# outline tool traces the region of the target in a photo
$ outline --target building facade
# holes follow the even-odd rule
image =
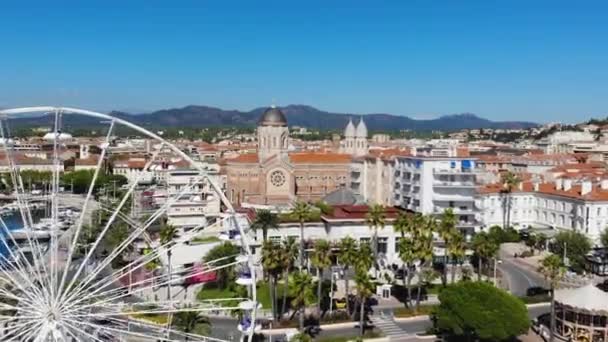
[[[402,208],[423,214],[441,215],[448,208],[454,211],[458,219],[457,226],[464,232],[467,239],[471,238],[475,231],[480,225],[475,218],[477,211],[474,205],[476,192],[476,177],[478,172],[475,168],[475,159],[455,157],[424,157],[415,156],[411,157],[396,157],[393,188],[394,204]]]
[[[510,219],[511,225],[517,228],[540,227],[548,227],[558,229],[580,231],[598,244],[600,234],[608,225],[608,180],[594,181],[587,180],[577,181],[559,178],[552,182],[539,183],[535,182],[523,182],[510,193],[505,193],[500,185],[496,184],[485,186],[479,189],[475,203],[479,210],[479,218],[484,222],[484,226],[503,225],[507,208],[510,208]]]
[[[349,167],[353,156],[344,153],[322,152],[288,152],[288,132],[287,121],[280,109],[272,107],[265,111],[258,123],[258,153],[248,153],[242,154],[235,158],[225,160],[225,164],[222,171],[226,176],[227,189],[226,193],[229,199],[238,206],[245,203],[260,205],[282,205],[289,204],[297,200],[316,201],[342,186],[349,184]]]

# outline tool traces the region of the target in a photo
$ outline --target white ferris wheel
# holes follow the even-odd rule
[[[73,341],[219,341],[234,340],[251,341],[260,327],[256,320],[256,278],[252,255],[248,242],[248,222],[244,215],[237,213],[207,169],[160,136],[120,118],[92,111],[59,107],[32,107],[0,110],[0,165],[4,174],[3,183],[12,185],[4,193],[0,210],[0,341],[66,342]],[[148,211],[146,215],[135,215],[130,207],[142,190],[143,172],[131,177],[117,196],[114,188],[112,201],[103,201],[110,196],[101,194],[97,186],[113,148],[113,138],[118,130],[128,130],[153,143],[132,147],[130,152],[145,156],[145,165],[140,165],[140,170],[147,170],[164,158],[178,158],[197,174],[189,183]],[[69,152],[68,133],[72,120],[86,120],[95,124],[96,131],[102,133],[97,142],[98,161],[89,167],[93,178],[80,195],[67,194],[62,183],[64,153]],[[201,184],[205,184],[220,204],[220,210],[202,224],[179,231],[176,239],[163,241],[154,230],[159,221],[166,220],[168,210]],[[52,128],[45,136],[48,182],[41,191],[33,190],[23,178],[24,165],[29,161],[24,155],[34,155],[41,151],[27,151],[11,133],[18,121],[34,113],[42,113]],[[193,236],[203,236],[231,244],[237,253],[212,260],[204,259],[192,265],[167,265],[167,255],[189,247]],[[238,295],[210,299],[185,296],[181,299],[171,295],[173,286],[208,276],[222,277],[229,268],[231,276],[229,281],[241,290]],[[187,320],[196,317],[232,317],[236,316],[229,338],[224,334],[216,334],[213,327],[205,333],[181,329],[173,324],[178,317]],[[122,239],[113,245],[111,250],[104,249],[105,241],[119,223],[127,229]],[[89,226],[102,211],[105,219],[97,221],[95,233],[91,235]],[[20,222],[18,227],[11,226],[10,219]],[[164,288],[168,295],[154,292]],[[89,236],[83,248],[83,235]]]

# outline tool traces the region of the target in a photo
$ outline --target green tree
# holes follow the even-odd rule
[[[407,292],[407,298],[405,302],[405,306],[410,306],[411,296],[412,298],[411,283],[412,278],[413,280],[414,271],[414,263],[417,259],[415,251],[415,245],[413,240],[409,237],[400,237],[398,244],[398,250],[399,256],[403,263],[404,267],[406,267],[407,271],[404,270],[403,278],[404,286]]]
[[[367,299],[373,295],[374,286],[367,272],[367,269],[358,268],[355,275],[355,279],[357,294],[360,306],[360,315],[359,319],[360,333],[361,338],[364,333],[365,303]]]
[[[208,335],[211,330],[211,322],[207,317],[203,316],[198,312],[189,310],[186,310],[178,312],[173,315],[173,319],[171,325],[175,328],[182,331],[187,334],[207,335]],[[185,341],[189,341],[189,336],[187,335],[185,337]]]
[[[532,254],[533,256],[535,251],[535,247],[536,247],[538,242],[537,235],[535,234],[530,234],[526,240],[525,241],[526,246],[530,247],[530,250]]]
[[[417,220],[417,228],[414,234],[414,240],[415,244],[414,247],[416,258],[420,261],[420,266],[418,272],[418,277],[416,307],[418,310],[420,303],[422,282],[420,281],[421,277],[421,272],[426,268],[430,267],[433,257],[433,232],[436,231],[436,222],[434,218],[429,216],[420,216]]]
[[[551,291],[551,315],[550,338],[550,342],[554,341],[555,320],[554,293],[555,289],[563,278],[565,273],[565,268],[562,262],[562,259],[558,255],[552,254],[542,259],[542,260],[538,270],[545,278],[549,282]]]
[[[583,271],[585,264],[585,255],[591,250],[591,242],[583,233],[576,231],[560,231],[554,238],[554,242],[552,246],[552,252],[562,257],[566,256],[566,257],[569,262],[568,266],[578,273]]]
[[[543,233],[539,233],[536,238],[536,248],[540,251],[544,250],[546,248],[547,240],[548,242],[548,237]]]
[[[178,230],[173,226],[165,222],[161,227],[160,234],[160,244],[166,248],[168,273],[167,296],[167,302],[172,300],[171,290],[172,270],[172,248],[175,242],[174,241],[178,236]]]
[[[513,242],[519,242],[520,238],[519,233],[514,228],[510,227],[504,228],[504,230],[501,226],[495,225],[489,228],[488,234],[490,238],[494,240],[498,244]]]
[[[270,279],[270,286],[269,286],[271,302],[271,307],[273,318],[278,318],[277,314],[276,305],[277,292],[276,290],[278,277],[279,277],[282,271],[282,253],[281,249],[276,247],[272,242],[266,241],[263,243],[261,261],[264,270]]]
[[[298,254],[298,247],[296,241],[294,237],[288,237],[282,244],[280,247],[281,255],[281,263],[283,270],[283,282],[284,280],[283,292],[282,307],[281,314],[284,314],[287,310],[287,296],[288,292],[289,276],[290,272],[293,268]]]
[[[312,337],[305,333],[299,333],[295,335],[290,339],[290,342],[292,341],[295,342],[311,342],[313,341]]]
[[[351,265],[355,265],[359,255],[357,243],[354,239],[349,236],[342,238],[339,244],[338,258],[338,262],[342,265],[344,272],[344,285],[346,298],[348,298],[349,293],[349,282],[348,271]],[[346,300],[347,312],[350,312],[350,305],[348,300]]]
[[[301,271],[305,266],[305,262],[306,258],[304,248],[304,224],[311,216],[311,208],[309,204],[304,202],[297,202],[293,210],[290,215],[298,222],[300,226],[299,247],[299,258],[300,262],[299,267]]]
[[[277,229],[279,223],[277,215],[272,213],[268,210],[259,210],[256,214],[255,220],[251,223],[251,228],[255,231],[261,230],[262,232],[264,243],[267,239],[267,234],[270,229]]]
[[[474,236],[472,244],[472,248],[477,255],[478,263],[478,280],[481,280],[482,274],[482,269],[484,261],[489,261],[489,259],[494,258],[498,251],[498,244],[488,236],[488,234],[484,232],[480,232]]]
[[[523,302],[512,295],[485,282],[477,282],[463,281],[448,286],[439,293],[440,304],[433,313],[437,328],[461,340],[505,341],[527,332],[529,327],[529,321],[527,309]]]
[[[234,263],[239,253],[239,247],[236,246],[228,242],[226,242],[215,247],[208,252],[203,259],[204,263],[214,262],[212,267],[217,268],[216,273],[217,277],[216,284],[220,289],[224,289],[235,280],[234,266],[227,266]]]
[[[318,276],[317,289],[317,307],[319,318],[321,315],[322,290],[323,276],[324,270],[328,268],[332,265],[331,254],[331,247],[328,241],[324,240],[317,240],[315,243],[314,250],[311,257],[311,262],[312,266],[316,268]]]
[[[608,248],[608,228],[605,228],[602,232],[600,236],[600,242],[603,247]]]
[[[359,252],[357,257],[355,261],[355,269],[363,270],[367,272],[371,268],[375,261],[372,246],[367,242],[361,242],[359,245]]]
[[[504,213],[503,215],[504,221],[503,228],[505,229],[511,226],[510,218],[511,212],[511,195],[514,189],[521,183],[521,179],[515,174],[509,171],[501,176],[501,182],[503,186],[502,192],[504,196],[504,202],[503,209]]]
[[[465,257],[466,248],[466,244],[463,235],[460,231],[456,229],[447,242],[446,247],[447,254],[450,258],[452,262],[451,275],[451,282],[453,283],[455,282],[456,268],[457,263]]]
[[[375,263],[377,266],[378,254],[378,230],[384,228],[386,219],[385,210],[383,206],[378,204],[374,204],[369,210],[368,214],[366,216],[366,222],[369,227],[373,232],[373,236],[372,240]],[[378,268],[379,267],[375,267],[376,277],[377,279]]]
[[[299,271],[295,273],[294,272],[292,281],[289,284],[290,289],[290,293],[294,294],[294,298],[292,300],[292,306],[299,311],[299,327],[300,333],[304,333],[304,325],[305,307],[309,304],[314,301],[314,294],[312,288],[312,279],[311,275],[303,271]]]
[[[447,250],[453,239],[457,239],[457,235],[460,233],[456,227],[456,217],[452,209],[453,208],[446,208],[442,214],[440,222],[437,226],[437,232],[439,236],[444,242]],[[441,273],[441,280],[444,287],[447,283],[447,271],[449,260],[450,255],[446,253],[444,262],[444,266]],[[454,269],[455,265],[451,268]]]

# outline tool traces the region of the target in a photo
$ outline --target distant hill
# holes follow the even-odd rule
[[[321,129],[343,129],[351,117],[354,122],[358,121],[359,117],[363,117],[369,129],[380,131],[409,129],[414,130],[434,130],[451,131],[469,128],[509,128],[513,129],[534,127],[538,125],[532,122],[504,121],[498,122],[485,119],[469,113],[448,115],[442,116],[436,119],[422,120],[413,119],[406,116],[377,113],[360,115],[328,112],[304,105],[291,105],[281,108],[285,114],[290,126],[300,126]],[[254,126],[260,116],[266,108],[257,108],[247,112],[232,110],[225,110],[218,108],[205,106],[191,105],[182,108],[166,109],[144,114],[132,114],[121,112],[112,112],[111,114],[145,127],[191,127],[228,126]],[[23,126],[52,124],[53,120],[52,114],[36,118],[24,117],[11,121],[18,126]],[[76,120],[71,118],[68,125],[72,128],[81,127],[89,127],[96,124],[101,120],[91,118],[81,117]]]

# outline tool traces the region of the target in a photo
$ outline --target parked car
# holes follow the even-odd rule
[[[550,293],[550,290],[544,288],[539,286],[535,286],[533,287],[529,287],[526,291],[526,296],[531,297],[533,296],[546,295]]]

